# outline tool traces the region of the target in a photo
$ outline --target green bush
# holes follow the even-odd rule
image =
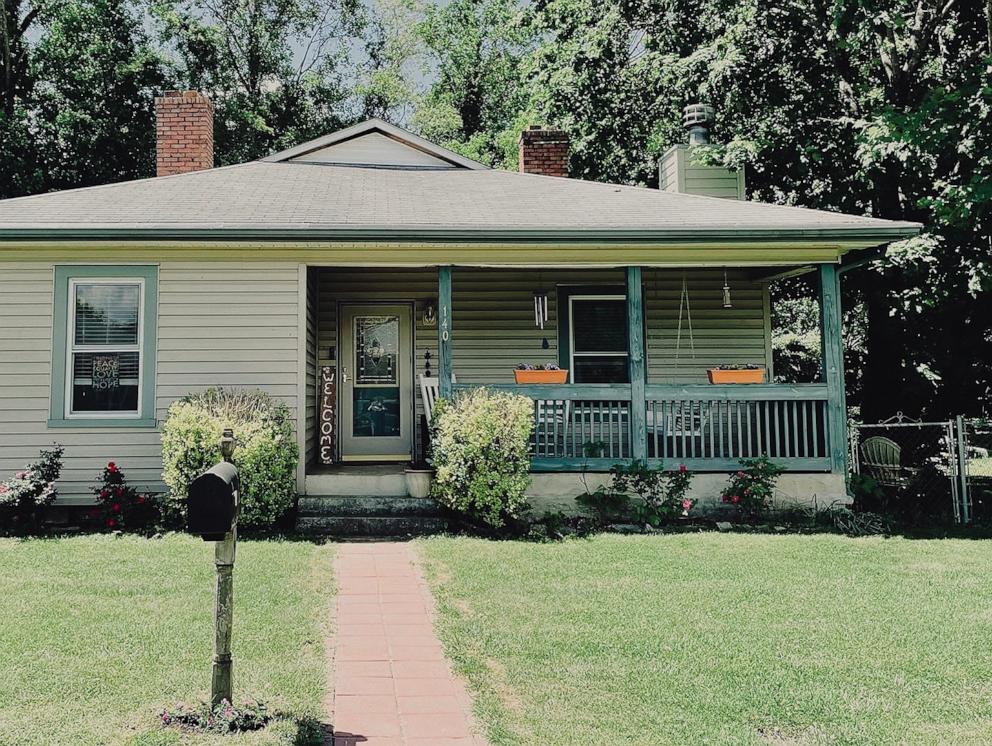
[[[457,396],[453,401],[439,401],[432,415],[431,437],[435,475],[432,490],[433,496],[448,507],[495,528],[500,528],[519,517],[528,508],[524,494],[529,484],[529,443],[533,427],[533,403],[525,396],[480,388]]]
[[[288,406],[261,391],[239,391],[216,388],[182,398],[171,405],[162,429],[163,481],[170,487],[171,497],[177,507],[186,499],[190,482],[221,459],[219,443],[225,427],[233,430],[236,442],[232,460],[239,470],[241,488],[239,525],[251,528],[270,527],[292,507],[296,494],[296,469],[299,455]]]

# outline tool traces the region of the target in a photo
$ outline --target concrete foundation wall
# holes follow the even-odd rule
[[[579,512],[575,497],[588,489],[592,491],[601,485],[608,486],[611,475],[600,473],[584,475],[572,472],[551,474],[547,473],[534,474],[528,494],[534,513],[539,515],[546,511]],[[843,475],[823,473],[786,473],[781,476],[776,485],[774,504],[777,508],[793,506],[824,508],[835,502],[849,502]],[[728,480],[728,474],[694,474],[689,497],[697,501],[698,509],[704,512],[719,505],[721,492]]]

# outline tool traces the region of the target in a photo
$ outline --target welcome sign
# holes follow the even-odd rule
[[[336,449],[336,372],[334,366],[321,366],[320,370],[318,395],[319,401],[318,446],[320,463],[324,465],[331,465],[335,463]]]

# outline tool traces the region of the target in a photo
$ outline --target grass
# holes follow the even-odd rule
[[[315,736],[325,684],[324,629],[331,592],[331,548],[303,542],[239,541],[235,577],[235,626],[233,634],[235,701],[255,696],[287,714],[262,731],[233,738],[193,736],[158,727],[157,712],[177,702],[208,698],[213,636],[213,544],[180,534],[157,540],[103,536],[0,541],[0,744],[126,744],[130,746],[172,746],[176,744],[264,744],[305,742],[308,733]]]
[[[992,545],[987,541],[886,539],[850,539],[834,535],[790,536],[703,533],[647,537],[604,536],[555,544],[493,542],[464,538],[432,538],[420,545],[440,606],[441,640],[476,693],[476,712],[494,744],[622,743],[627,744],[989,744],[992,738]]]

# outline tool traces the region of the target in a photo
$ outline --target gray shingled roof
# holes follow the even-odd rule
[[[17,231],[126,233],[133,230],[232,231],[263,232],[275,236],[284,231],[406,231],[451,229],[490,232],[505,230],[683,232],[692,231],[840,233],[884,232],[915,233],[915,225],[813,210],[669,193],[654,190],[493,170],[371,168],[279,162],[256,162],[188,174],[0,201],[0,234]]]
[[[170,177],[155,178],[0,201],[0,238],[135,238],[139,237],[315,239],[378,237],[404,238],[493,236],[660,240],[686,240],[825,237],[881,243],[918,232],[918,225],[798,208],[670,193],[651,189],[465,167],[436,169],[322,164],[270,159]]]

